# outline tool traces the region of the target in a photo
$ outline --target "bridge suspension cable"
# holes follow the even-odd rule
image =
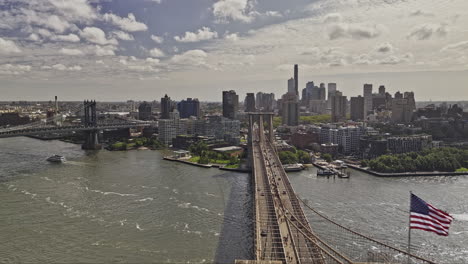
[[[312,236],[327,246],[333,245],[335,249],[348,257],[350,261],[355,262],[405,263],[435,264],[435,262],[402,250],[383,242],[379,241],[368,236],[353,230],[340,224],[314,209],[303,200],[296,196],[306,208],[310,210],[315,216],[308,215],[309,218],[314,218],[313,224],[319,225],[319,223],[326,224],[320,228],[326,228],[330,234],[330,223],[339,232],[333,232],[333,236],[328,235],[321,238],[315,233],[311,233]],[[348,234],[348,239],[342,239]],[[314,230],[322,230],[319,228],[314,228]],[[367,255],[361,253],[367,251]],[[327,237],[329,241],[325,242]]]

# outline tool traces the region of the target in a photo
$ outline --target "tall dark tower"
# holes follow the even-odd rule
[[[298,66],[296,63],[294,66],[294,74],[295,88],[296,94],[299,98],[298,85]]]

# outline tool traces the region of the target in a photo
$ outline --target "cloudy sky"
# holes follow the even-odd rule
[[[18,100],[51,99],[55,94],[64,100],[94,99],[107,101],[132,99],[143,100],[158,99],[166,93],[175,99],[197,97],[204,101],[221,101],[221,90],[235,89],[243,100],[246,92],[275,92],[278,98],[286,89],[286,80],[291,77],[294,63],[300,64],[300,89],[307,81],[322,82],[336,82],[345,95],[354,96],[362,92],[363,83],[383,84],[392,92],[410,90],[416,92],[416,100],[468,100],[468,1],[464,0],[134,0],[0,0],[0,100]]]

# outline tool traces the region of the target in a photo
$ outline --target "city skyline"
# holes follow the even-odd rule
[[[466,55],[468,34],[462,27],[468,23],[468,3],[460,0],[445,3],[442,9],[439,2],[415,1],[410,2],[398,1],[373,2],[311,1],[298,0],[293,2],[233,0],[187,2],[172,0],[111,1],[37,1],[9,0],[0,10],[2,21],[0,25],[0,88],[4,100],[30,100],[34,98],[46,99],[55,94],[66,100],[78,100],[91,97],[98,100],[121,101],[130,98],[140,100],[159,97],[169,92],[179,101],[188,96],[216,102],[221,91],[234,89],[239,93],[266,91],[280,95],[284,90],[284,81],[291,77],[290,65],[299,64],[301,71],[298,90],[303,89],[307,81],[338,83],[338,89],[349,96],[358,95],[363,83],[383,84],[391,90],[413,91],[420,96],[416,100],[456,100],[464,97],[468,78],[468,59]],[[174,21],[175,16],[183,18]]]

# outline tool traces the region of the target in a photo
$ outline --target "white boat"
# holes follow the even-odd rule
[[[52,156],[48,158],[47,157],[47,161],[57,163],[62,163],[66,161],[65,157],[60,155],[54,155]]]

